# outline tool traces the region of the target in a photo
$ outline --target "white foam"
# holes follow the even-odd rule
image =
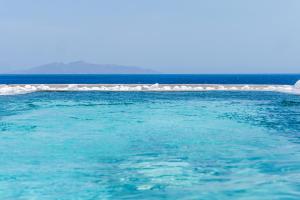
[[[300,89],[300,80],[299,80],[295,83],[294,88],[299,89]]]
[[[296,94],[300,94],[300,80],[298,80],[295,84],[292,90],[292,93]]]
[[[0,85],[0,95],[11,95],[24,94],[33,92],[52,91],[166,91],[164,92],[171,91],[216,91],[214,90],[223,91],[270,91],[300,94],[300,80],[294,86],[288,85],[219,85],[197,84],[163,84],[161,85],[157,83],[152,85],[148,84],[110,84],[106,85],[102,84],[90,84],[92,85],[84,84],[63,84],[35,85]]]

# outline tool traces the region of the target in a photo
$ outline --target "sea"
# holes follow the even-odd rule
[[[103,74],[101,75],[0,75],[0,84],[153,84],[157,83],[162,84],[273,84],[277,85],[282,84],[292,85],[296,83],[296,81],[300,80],[300,74],[154,74],[138,75],[118,74],[114,75],[110,74]]]
[[[32,84],[72,84],[71,89],[66,92],[57,90],[10,94],[0,96],[0,200],[71,200],[126,200],[130,199],[147,200],[217,200],[252,199],[274,200],[278,199],[296,200],[300,199],[300,94],[267,90],[236,90],[158,91],[80,91],[73,84],[213,84],[263,85],[294,87],[295,83],[300,79],[300,75],[0,75],[0,84],[25,84],[28,88]]]

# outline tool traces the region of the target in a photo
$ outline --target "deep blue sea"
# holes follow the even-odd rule
[[[216,75],[209,74],[205,75],[189,74],[158,74],[156,75],[0,75],[0,84],[135,84],[153,84],[157,83],[164,84],[284,84],[293,85],[298,80],[300,80],[300,74],[252,74],[244,75],[240,74]]]

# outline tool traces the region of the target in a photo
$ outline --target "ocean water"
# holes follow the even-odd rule
[[[111,199],[172,199],[199,199],[204,200],[231,199],[300,199],[300,99],[299,95],[261,91],[205,91],[201,92],[40,92],[21,95],[0,96],[0,200],[30,199],[59,200],[82,199],[86,200]]]
[[[256,75],[252,74],[237,75],[239,74],[232,75],[228,74],[228,75],[221,74],[217,75],[209,75],[165,74],[158,74],[154,75],[0,75],[0,95],[14,95],[34,92],[65,91],[208,91],[215,90],[238,91],[270,91],[300,94],[300,74],[282,74]]]
[[[0,84],[153,84],[157,83],[162,84],[256,84],[293,85],[296,81],[300,80],[300,74],[167,74],[133,75],[114,75],[109,74],[105,75],[0,75]]]

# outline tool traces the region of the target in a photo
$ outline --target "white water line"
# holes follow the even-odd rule
[[[300,94],[300,80],[294,85],[254,85],[238,84],[240,85],[232,84],[169,84],[130,84],[26,84],[0,85],[0,95],[11,95],[24,94],[33,92],[52,91],[117,91],[159,91],[163,92],[188,91],[248,91],[269,91],[289,93],[296,94]]]

